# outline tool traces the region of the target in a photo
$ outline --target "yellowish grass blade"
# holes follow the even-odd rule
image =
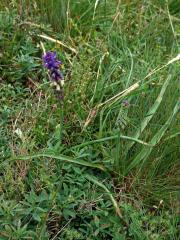
[[[76,54],[77,54],[77,50],[73,48],[68,46],[61,41],[53,38],[46,35],[40,34],[41,35],[37,35],[42,38],[50,41],[58,44],[61,45],[66,48],[70,50]]]

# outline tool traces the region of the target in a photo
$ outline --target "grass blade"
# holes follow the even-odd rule
[[[107,193],[111,200],[116,212],[120,218],[122,218],[122,214],[120,209],[117,203],[112,194],[107,188],[104,184],[101,183],[93,177],[88,175],[86,175],[87,180],[89,180],[89,181],[94,183],[100,187],[105,190],[106,194]]]
[[[78,145],[72,147],[72,149],[76,148],[83,147],[97,143],[100,143],[105,142],[111,140],[117,139],[119,136],[122,140],[123,139],[136,142],[141,144],[144,145],[151,147],[153,146],[145,142],[138,139],[137,139],[130,137],[122,135],[118,136],[119,135],[115,135],[113,136],[103,138],[90,141],[85,142]]]
[[[77,53],[76,49],[72,48],[73,47],[68,46],[61,41],[48,36],[43,34],[41,34],[37,36],[39,36],[39,37],[50,41],[63,46],[64,47],[70,50],[76,54],[77,54]]]
[[[150,121],[156,112],[161,103],[162,100],[165,92],[170,82],[171,76],[169,76],[164,83],[158,96],[151,108],[149,110],[147,114],[146,115],[146,116],[141,123],[139,128],[134,134],[131,138],[138,139],[140,135],[144,130],[147,126]],[[135,142],[130,142],[127,146],[127,151],[133,146]]]
[[[105,171],[105,167],[101,164],[97,163],[93,163],[87,162],[83,160],[77,160],[67,156],[61,155],[52,155],[54,154],[39,153],[41,154],[37,154],[29,156],[19,156],[6,160],[1,164],[0,163],[0,167],[8,162],[16,161],[18,160],[27,161],[35,158],[39,158],[43,157],[55,159],[59,160],[63,162],[70,163],[72,163],[88,167],[100,169],[100,170]]]
[[[156,145],[161,139],[171,123],[174,117],[178,111],[179,107],[179,101],[178,101],[175,106],[172,114],[166,122],[161,128],[154,136],[151,140],[150,143],[152,145]],[[148,157],[150,154],[153,148],[150,148],[144,147],[141,151],[136,157],[130,164],[128,168],[127,169],[126,174],[128,173],[141,162],[145,162]]]

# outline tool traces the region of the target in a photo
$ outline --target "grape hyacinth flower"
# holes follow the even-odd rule
[[[52,81],[52,85],[55,87],[55,91],[57,98],[61,101],[62,101],[64,97],[63,88],[64,82],[62,72],[60,71],[60,67],[62,64],[62,62],[57,59],[57,57],[56,52],[50,52],[50,51],[45,54],[44,54],[42,58],[44,65],[44,67],[48,69],[49,74]]]

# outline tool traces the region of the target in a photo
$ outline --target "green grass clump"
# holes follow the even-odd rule
[[[178,115],[179,105],[179,87],[178,82],[179,52],[178,39],[179,9],[176,1],[127,1],[100,1],[96,0],[84,1],[29,1],[11,1],[0,3],[0,103],[0,194],[0,239],[64,239],[69,240],[78,239],[98,240],[105,239],[178,239],[178,221],[179,131]],[[58,102],[50,85],[47,73],[43,68],[42,61],[43,47],[47,51],[56,51],[63,64],[65,83],[64,90],[65,96],[63,104]]]

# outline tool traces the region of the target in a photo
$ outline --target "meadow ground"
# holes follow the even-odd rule
[[[178,223],[179,206],[178,201],[179,179],[179,141],[178,109],[179,93],[178,77],[179,60],[180,4],[179,0],[149,0],[145,1],[115,0],[38,0],[10,1],[0,1],[0,206],[0,240],[13,239],[22,239],[101,240],[142,239],[173,240],[178,239]],[[62,62],[61,70],[64,76],[63,101],[58,99],[52,86],[49,73],[42,63],[43,52],[55,51]]]

